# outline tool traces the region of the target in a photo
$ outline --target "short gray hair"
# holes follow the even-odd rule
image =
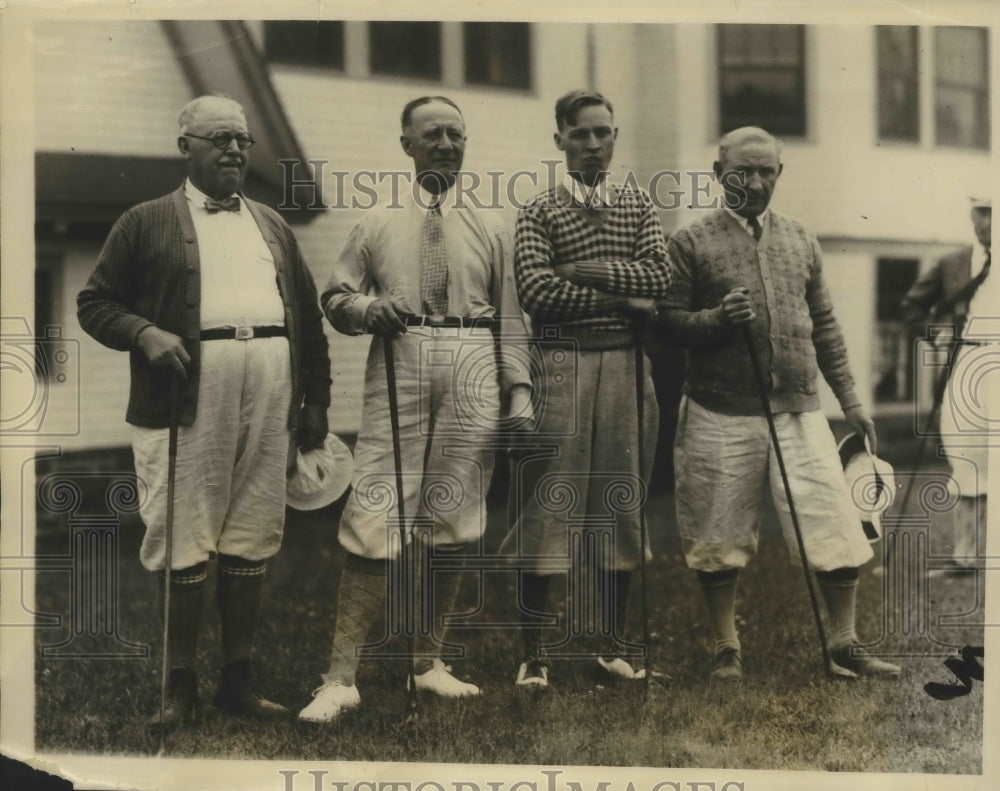
[[[750,142],[768,143],[774,146],[780,163],[782,148],[782,142],[766,130],[757,126],[745,126],[730,131],[723,136],[719,142],[718,157],[719,162],[723,162],[728,151],[732,146]]]
[[[186,134],[190,128],[195,122],[202,109],[206,105],[221,102],[229,103],[237,109],[246,122],[245,111],[241,104],[227,95],[220,93],[198,96],[186,104],[181,110],[178,121],[180,134]]]

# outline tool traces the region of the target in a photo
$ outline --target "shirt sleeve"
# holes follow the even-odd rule
[[[813,324],[812,340],[816,350],[818,366],[844,410],[861,404],[855,392],[855,383],[850,368],[846,345],[841,328],[834,314],[832,301],[823,276],[821,251],[817,241],[812,238],[813,258],[811,269],[811,276],[806,286],[806,299]]]
[[[666,246],[672,269],[671,285],[660,305],[660,318],[657,323],[668,333],[670,341],[683,346],[694,347],[713,345],[730,338],[735,328],[725,323],[721,306],[701,307],[697,287],[698,257],[688,233],[682,229],[672,235]]]
[[[552,265],[554,254],[540,205],[535,203],[522,209],[518,217],[515,236],[515,273],[518,295],[525,310],[537,319],[561,321],[581,319],[614,312],[626,306],[627,301],[624,297],[606,294],[597,289],[574,284],[556,275]]]
[[[115,223],[102,248],[95,268],[77,298],[78,320],[84,330],[102,344],[117,350],[131,350],[136,348],[137,338],[142,330],[154,323],[134,312],[133,278],[132,267],[138,256],[136,247],[139,230],[139,222],[135,210],[129,210]]]
[[[500,358],[499,362],[501,387],[506,396],[515,385],[531,386],[529,335],[518,298],[514,275],[513,245],[507,228],[498,227],[496,231],[491,288],[497,326],[495,330],[498,338]]]
[[[366,331],[364,320],[368,307],[378,298],[371,294],[373,283],[370,270],[370,252],[368,242],[368,226],[363,219],[355,226],[334,266],[320,300],[325,315],[336,330],[347,335],[360,335]]]
[[[619,260],[575,263],[576,280],[579,284],[593,287],[612,294],[628,297],[640,297],[659,298],[665,295],[671,281],[671,269],[660,222],[650,201],[646,196],[640,195],[637,206],[641,217],[633,245],[633,255],[631,260]]]

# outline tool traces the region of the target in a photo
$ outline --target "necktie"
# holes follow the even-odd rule
[[[239,211],[240,207],[240,200],[238,196],[234,195],[223,199],[217,200],[210,198],[205,199],[204,207],[209,214],[214,214],[220,211]]]
[[[752,232],[753,236],[756,241],[759,241],[762,235],[762,227],[756,216],[747,218],[747,223]]]
[[[423,225],[421,247],[421,298],[424,311],[430,315],[446,315],[448,308],[448,268],[443,231],[443,223],[439,198],[435,198],[428,211]]]

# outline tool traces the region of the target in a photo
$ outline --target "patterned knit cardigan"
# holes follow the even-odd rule
[[[756,317],[750,326],[757,353],[768,380],[772,408],[777,412],[800,412],[818,409],[817,368],[823,374],[844,410],[858,404],[844,340],[823,276],[820,247],[814,235],[798,222],[770,210],[762,238],[757,243],[726,210],[719,209],[674,232],[667,245],[675,273],[665,304],[664,325],[672,340],[689,348],[685,392],[707,407],[735,414],[759,414],[759,397],[742,332],[723,323],[720,302],[733,287],[746,286]]]

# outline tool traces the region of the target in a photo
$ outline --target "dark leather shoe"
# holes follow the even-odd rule
[[[727,647],[718,652],[713,658],[710,679],[714,681],[737,681],[743,679],[743,665],[740,651],[735,648]]]
[[[900,666],[881,660],[871,655],[855,641],[846,645],[831,650],[830,655],[832,660],[842,667],[852,671],[858,675],[879,678],[899,678],[901,671]]]
[[[197,679],[193,670],[185,667],[169,670],[162,721],[159,706],[148,719],[146,726],[150,732],[158,733],[162,727],[169,731],[194,719],[198,704]]]
[[[273,719],[287,716],[291,713],[286,707],[268,700],[251,689],[251,681],[249,660],[241,660],[222,667],[220,683],[214,699],[214,705],[228,713],[264,719]]]

